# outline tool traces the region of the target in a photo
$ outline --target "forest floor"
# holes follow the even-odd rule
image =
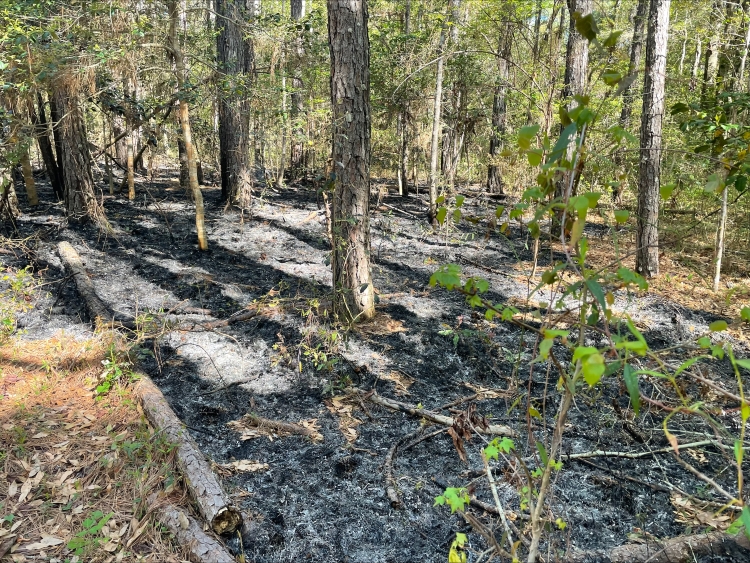
[[[379,295],[376,318],[349,331],[333,328],[326,314],[330,296],[329,248],[315,190],[308,185],[260,192],[250,215],[222,210],[217,187],[204,189],[210,251],[197,251],[193,210],[173,171],[164,169],[151,181],[139,179],[136,201],[104,196],[111,232],[67,224],[60,205],[45,205],[18,220],[21,243],[0,256],[6,267],[33,264],[45,282],[57,282],[38,295],[35,308],[17,317],[25,339],[55,339],[61,332],[82,342],[94,336],[83,305],[54,251],[58,241],[67,240],[79,251],[99,296],[116,312],[138,318],[144,328],[136,334],[141,366],[154,380],[215,466],[247,519],[242,534],[226,539],[231,550],[256,563],[315,561],[362,563],[445,561],[456,532],[468,532],[470,562],[487,544],[460,516],[434,502],[447,486],[469,486],[477,499],[493,504],[480,455],[483,444],[477,437],[465,445],[467,461],[463,462],[445,431],[399,451],[392,465],[403,508],[392,509],[385,491],[384,462],[390,447],[425,424],[421,420],[356,399],[348,390],[353,386],[445,414],[473,403],[480,413],[517,431],[516,447],[532,466],[538,463],[535,442],[549,436],[558,400],[556,376],[547,362],[533,362],[537,337],[510,324],[490,323],[471,311],[459,296],[429,286],[429,277],[441,263],[460,263],[465,274],[487,278],[492,302],[511,303],[532,317],[534,304],[553,297],[532,292],[556,248],[541,248],[537,278],[531,279],[531,241],[512,228],[504,237],[468,222],[436,234],[426,223],[424,198],[387,196],[371,218],[374,285]],[[710,527],[726,527],[733,515],[713,517],[722,500],[674,459],[661,427],[664,413],[646,407],[634,418],[626,392],[617,377],[606,377],[597,389],[579,393],[565,430],[564,455],[597,450],[635,454],[641,457],[601,456],[585,460],[562,457],[563,468],[556,474],[545,551],[552,560],[571,549],[603,549],[646,538],[666,538]],[[737,279],[716,298],[706,290],[704,277],[692,276],[674,261],[670,278],[644,294],[616,291],[615,311],[629,314],[653,348],[693,354],[687,342],[707,332],[710,322],[734,316],[750,292],[747,280]],[[683,450],[683,456],[726,488],[737,487],[726,450],[705,444]],[[519,529],[526,530],[519,472],[506,464],[498,467],[499,497]],[[303,424],[320,434],[317,440],[244,425],[241,419],[248,412],[273,420]],[[682,444],[703,441],[709,428],[695,418],[677,414],[669,426]],[[729,390],[737,385],[729,363],[716,361],[696,369]],[[463,213],[480,217],[493,216],[497,202],[470,191]],[[592,225],[593,261],[613,259],[604,224]],[[250,321],[207,331],[201,325],[250,308],[259,312]],[[735,331],[721,336],[731,341],[738,357],[749,357],[744,333]],[[724,408],[715,418],[728,429],[737,431],[739,414]],[[481,509],[469,508],[489,529],[500,530],[497,518]],[[748,554],[715,554],[700,561],[750,561]],[[526,404],[534,405],[541,418],[530,423]],[[723,399],[707,392],[704,400],[723,407]],[[625,248],[630,236],[627,228],[619,234]]]

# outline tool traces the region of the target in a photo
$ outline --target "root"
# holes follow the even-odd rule
[[[396,487],[397,483],[393,475],[393,466],[398,448],[406,442],[414,439],[422,432],[422,428],[421,428],[401,438],[391,446],[384,462],[384,477],[386,488],[386,493],[391,505],[393,509],[398,509],[402,507],[402,503]]]

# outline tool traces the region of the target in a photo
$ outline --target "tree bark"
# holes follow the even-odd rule
[[[639,72],[641,61],[648,2],[647,0],[638,0],[636,11],[633,21],[634,27],[630,53],[630,59],[628,69],[628,77],[635,75]],[[622,128],[627,130],[630,126],[633,104],[637,89],[637,78],[622,90],[622,106],[619,123]],[[623,151],[618,150],[615,154],[614,158],[615,164],[618,168],[622,167],[624,162],[624,156]],[[613,200],[619,203],[623,188],[621,184],[613,189]]]
[[[56,80],[54,96],[54,112],[59,112],[56,129],[60,142],[59,152],[65,188],[64,203],[69,220],[83,222],[90,220],[103,221],[104,215],[97,202],[94,189],[94,181],[91,169],[91,158],[85,125],[85,117],[80,104],[80,93],[76,78],[64,73]]]
[[[304,154],[305,148],[304,109],[302,90],[303,86],[302,77],[302,66],[304,54],[303,33],[299,28],[295,38],[295,54],[292,85],[291,102],[291,111],[292,131],[290,165],[291,172],[295,179],[305,175],[305,159]],[[305,9],[305,0],[291,0],[290,5],[292,21],[299,22],[304,17]]]
[[[724,186],[722,194],[722,204],[717,233],[714,264],[715,266],[713,284],[713,291],[718,292],[720,283],[722,262],[725,243],[725,238],[728,209],[728,187]]]
[[[509,66],[508,59],[511,53],[512,37],[511,26],[507,25],[501,30],[498,47],[498,54],[496,58],[497,70],[495,89],[493,97],[492,124],[492,133],[490,139],[489,154],[490,162],[488,166],[487,191],[491,193],[504,193],[504,182],[497,161],[498,156],[502,148],[502,139],[506,129],[506,96]]]
[[[372,284],[370,266],[369,192],[371,121],[369,92],[370,84],[369,59],[368,16],[366,0],[327,0],[331,65],[330,87],[333,116],[333,132],[332,153],[334,189],[332,234],[334,239],[332,263],[334,299],[334,312],[342,319],[350,322],[370,319],[374,314],[374,289]]]
[[[665,87],[670,0],[651,0],[648,22],[648,31],[646,49],[646,69],[644,85],[640,140],[640,153],[638,187],[638,212],[636,236],[636,271],[645,277],[653,277],[659,275],[658,224],[660,199],[660,165],[662,142],[662,122],[665,105]]]
[[[53,150],[50,134],[48,122],[46,118],[43,99],[41,93],[37,93],[38,113],[36,110],[33,99],[28,100],[28,108],[31,122],[34,127],[35,134],[41,155],[45,165],[46,172],[53,190],[53,192],[58,201],[62,200],[64,196],[64,187],[61,172]]]
[[[193,198],[196,210],[196,226],[199,250],[208,250],[208,244],[205,231],[203,198],[198,180],[197,163],[192,137],[190,122],[188,101],[182,96],[179,101],[179,116],[182,132],[182,140],[184,144],[187,163],[189,188]],[[177,27],[181,13],[177,0],[167,0],[170,17],[169,30],[169,42],[168,51],[174,58],[178,90],[184,92],[186,73],[182,50],[177,35]]]
[[[723,11],[721,7],[722,0],[714,0],[712,16],[710,24],[713,26],[712,33],[706,50],[704,63],[703,82],[701,90],[701,99],[705,101],[715,89],[719,66],[720,34],[720,27],[722,20]]]
[[[163,394],[147,375],[140,373],[141,377],[134,391],[140,401],[147,419],[155,429],[163,433],[170,443],[177,444],[177,464],[202,515],[216,534],[232,533],[242,522],[241,512],[234,506],[207,462],[204,455],[170,406]]]
[[[689,88],[693,92],[697,86],[698,73],[702,51],[702,43],[700,39],[697,39],[694,60],[691,72],[691,78]]]
[[[64,112],[60,111],[56,102],[56,96],[50,91],[47,96],[50,109],[50,115],[53,143],[55,150],[58,171],[63,189],[63,198],[64,196],[65,185],[63,150],[63,142],[61,137],[60,124]]]
[[[23,174],[25,187],[27,196],[28,204],[35,207],[39,202],[34,178],[30,162],[28,150],[26,150],[22,155],[20,160]]]
[[[428,219],[431,224],[436,225],[438,189],[438,159],[442,114],[442,102],[445,58],[444,54],[447,38],[447,27],[450,27],[450,19],[453,14],[454,0],[449,0],[448,11],[448,23],[442,24],[438,47],[438,59],[437,63],[435,95],[433,107],[433,116],[431,141],[429,185],[429,202]]]
[[[14,184],[12,170],[5,168],[0,168],[0,220],[4,221],[8,221],[14,224],[14,220],[19,214],[18,202]]]
[[[216,0],[217,26],[219,32],[217,38],[217,56],[221,77],[219,93],[219,133],[222,200],[227,201],[241,208],[249,208],[252,201],[253,178],[249,161],[249,111],[248,92],[252,78],[253,54],[252,42],[244,39],[240,22],[246,18],[246,0]]]

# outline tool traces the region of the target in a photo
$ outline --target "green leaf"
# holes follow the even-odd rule
[[[527,152],[527,156],[529,164],[534,167],[539,166],[541,163],[543,155],[543,149],[532,149]]]
[[[529,150],[531,147],[531,142],[536,136],[540,129],[540,125],[532,125],[523,127],[519,130],[518,139],[518,145],[521,150]]]
[[[630,397],[631,405],[636,415],[639,415],[640,401],[640,397],[637,374],[629,364],[625,364],[623,372],[623,378]]]
[[[744,452],[741,440],[735,440],[734,447],[734,452],[737,463],[740,467],[742,465]]]
[[[499,449],[496,444],[494,440],[483,449],[485,457],[489,460],[493,459],[497,460],[499,455]]]
[[[598,348],[581,346],[575,349],[572,360],[574,362],[578,360],[599,352]]]
[[[577,134],[577,124],[571,122],[563,131],[547,159],[546,163],[551,164],[556,162],[562,158],[565,154],[569,145],[576,136]]]
[[[616,221],[618,224],[622,224],[626,223],[629,217],[630,213],[628,210],[616,210],[615,209],[614,214]]]
[[[503,206],[498,206],[495,211],[495,217],[499,219],[502,215],[504,213],[505,207]]]
[[[741,310],[740,315],[741,319],[746,322],[750,322],[750,307],[743,307]]]
[[[509,453],[511,450],[515,449],[515,445],[513,440],[507,437],[503,437],[500,441],[498,445],[499,449],[505,453]]]
[[[595,39],[599,31],[595,20],[593,14],[588,14],[585,16],[581,16],[580,12],[575,12],[574,14],[576,30],[585,38],[590,42]]]
[[[616,46],[619,39],[623,32],[622,30],[616,30],[611,32],[609,36],[601,43],[606,48],[612,48]]]
[[[461,210],[459,209],[455,209],[452,214],[453,221],[456,223],[460,222],[462,215]]]
[[[465,200],[465,196],[461,195],[457,195],[456,198],[456,207],[458,207],[460,208],[463,204]]]
[[[670,198],[676,186],[676,183],[670,183],[660,186],[660,193],[661,199],[666,200]]]
[[[743,403],[741,407],[741,415],[743,422],[743,423],[747,422],[748,418],[750,418],[750,404],[746,403]]]
[[[441,226],[444,222],[448,211],[446,207],[440,207],[437,212],[436,219]]]
[[[599,353],[595,353],[584,358],[581,365],[585,381],[592,387],[598,383],[603,375],[606,368],[603,356]]]
[[[539,453],[541,461],[542,461],[542,466],[546,467],[549,461],[548,456],[546,449],[541,441],[537,441],[536,443],[536,447]]]
[[[690,107],[686,104],[681,102],[678,102],[671,107],[671,115],[675,115],[689,111]]]
[[[714,173],[709,177],[707,182],[704,188],[705,191],[711,193],[722,190],[724,186],[724,182],[718,174]]]
[[[709,329],[713,332],[719,332],[724,331],[728,329],[728,325],[726,321],[722,320],[712,322],[709,326]]]
[[[712,343],[710,339],[709,338],[704,336],[705,337],[702,337],[697,340],[697,344],[702,348],[706,349],[711,347]]]
[[[736,365],[740,367],[745,369],[750,370],[750,360],[745,359],[743,360],[735,360]]]
[[[545,338],[539,345],[539,352],[541,357],[546,360],[549,356],[550,351],[554,343],[554,339],[550,338]]]
[[[741,513],[740,518],[745,529],[744,531],[746,536],[750,539],[750,507],[744,506]]]
[[[581,238],[583,234],[585,226],[585,221],[580,219],[576,219],[573,224],[570,234],[570,244],[575,246]]]
[[[613,86],[617,84],[622,80],[623,76],[619,72],[613,71],[606,71],[602,76],[604,83],[609,86]]]

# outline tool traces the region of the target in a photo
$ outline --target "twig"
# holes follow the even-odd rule
[[[620,472],[615,471],[603,466],[594,463],[586,459],[580,458],[575,461],[579,462],[614,475],[617,477],[639,484],[647,486],[652,489],[661,492],[672,492],[669,488],[632,477]]]
[[[694,475],[708,484],[730,501],[736,501],[737,499],[714,480],[695,468],[690,464],[686,462],[675,453],[674,457],[682,466]]]
[[[419,437],[411,442],[402,447],[402,450],[406,450],[410,449],[415,446],[419,443],[430,438],[442,433],[446,432],[447,430],[445,427],[440,429],[432,432]]]
[[[393,465],[399,446],[405,442],[414,438],[422,432],[421,426],[419,429],[401,438],[392,445],[386,456],[384,464],[384,477],[386,488],[386,494],[393,509],[398,509],[402,507],[402,503],[396,487],[397,483],[393,476]]]
[[[513,536],[509,527],[498,493],[495,480],[488,462],[487,457],[483,451],[482,454],[482,458],[489,485],[502,523],[507,534],[508,544],[511,548],[511,552],[514,552],[513,545]]]
[[[417,417],[424,418],[433,422],[447,426],[453,426],[454,422],[453,418],[441,415],[425,409],[418,409],[397,401],[383,397],[373,391],[369,392],[356,388],[352,388],[352,392],[360,394],[366,399],[376,404],[395,410],[407,413]],[[477,428],[477,432],[490,435],[499,435],[512,437],[517,434],[509,427],[500,425],[491,425],[486,428]]]
[[[314,431],[297,424],[263,418],[253,414],[249,413],[242,417],[242,422],[247,423],[252,426],[256,426],[260,428],[264,427],[293,434],[311,437],[316,433]]]
[[[451,408],[468,401],[474,400],[480,395],[474,394],[469,396],[461,397],[451,402],[439,407],[439,410],[448,410]]]
[[[411,213],[403,210],[391,205],[381,201],[381,205],[396,211],[404,214],[410,217],[415,219],[419,219],[418,217]]]
[[[562,454],[561,457],[569,459],[580,459],[594,457],[618,457],[632,459],[636,459],[646,457],[660,453],[668,453],[675,450],[671,445],[664,448],[656,450],[652,450],[645,452],[623,452],[598,450],[587,452],[568,454]],[[705,440],[701,441],[677,445],[678,449],[692,448],[709,445],[721,447],[727,447],[713,440]]]

